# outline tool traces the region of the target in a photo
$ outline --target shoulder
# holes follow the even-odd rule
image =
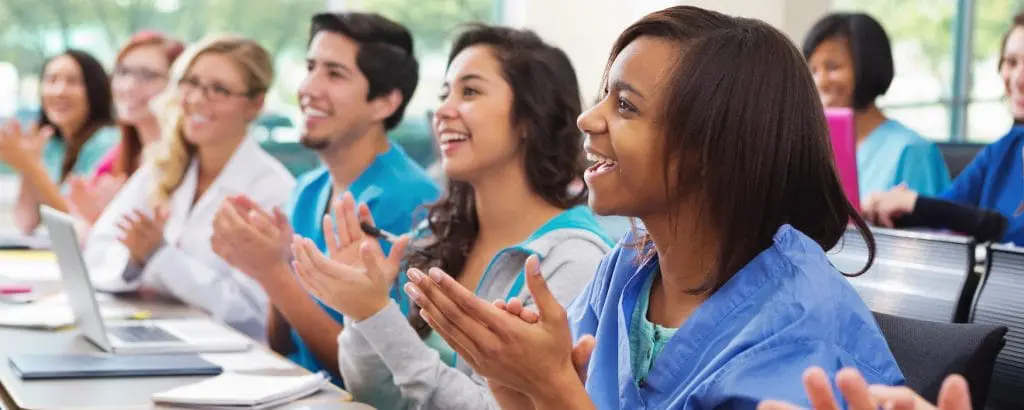
[[[1010,154],[1017,154],[1024,144],[1024,126],[1013,126],[1005,136],[983,148],[982,153],[995,157],[1001,157]]]

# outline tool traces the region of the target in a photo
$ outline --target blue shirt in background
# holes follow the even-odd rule
[[[68,176],[91,176],[99,162],[120,139],[120,133],[116,127],[104,127],[97,130],[81,148]],[[66,150],[66,145],[63,140],[55,137],[50,140],[43,150],[43,164],[51,180],[59,185],[63,184],[61,172]]]
[[[1018,246],[1024,246],[1024,126],[1015,126],[1001,139],[985,147],[954,181],[951,187],[939,196],[940,198],[969,205],[998,211],[1008,218],[1009,222],[1003,241],[1011,242]]]
[[[910,189],[927,196],[933,196],[947,189],[950,184],[950,176],[944,160],[938,147],[931,141],[926,139],[897,121],[889,119],[885,121],[869,134],[865,140],[859,144],[856,154],[857,160],[859,192],[862,198],[874,193],[887,191],[904,182]]]
[[[388,151],[379,155],[375,160],[348,188],[358,204],[367,203],[377,227],[395,234],[401,234],[409,231],[418,217],[422,206],[436,200],[440,192],[425,171],[396,144],[391,143]],[[322,252],[327,250],[322,228],[322,219],[327,211],[332,194],[332,179],[326,168],[321,167],[300,176],[288,210],[295,233],[314,241]],[[293,328],[291,336],[297,350],[288,356],[291,360],[312,372],[317,372],[324,368]],[[343,315],[316,300],[318,304],[339,323],[343,323]],[[387,253],[390,245],[382,241],[381,245]],[[335,193],[333,198],[340,198],[341,193]],[[340,380],[334,379],[335,384],[342,385]],[[392,289],[393,297],[397,289]]]
[[[772,246],[754,258],[696,310],[673,335],[653,363],[645,380],[635,380],[631,366],[629,336],[632,314],[648,277],[657,269],[657,258],[638,266],[638,254],[629,244],[636,242],[631,232],[602,262],[594,279],[567,311],[575,340],[586,334],[595,335],[597,343],[589,364],[586,388],[598,409],[643,408],[701,409],[723,408],[752,410],[764,399],[779,399],[809,408],[801,376],[809,366],[819,366],[832,376],[842,367],[855,367],[862,372],[870,384],[903,385],[904,379],[869,309],[845,278],[835,270],[818,244],[787,224],[777,231]]]

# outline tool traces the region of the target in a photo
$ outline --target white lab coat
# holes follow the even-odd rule
[[[226,197],[235,194],[245,194],[266,209],[285,206],[295,185],[295,179],[280,162],[268,154],[250,137],[239,146],[221,172],[193,207],[198,178],[198,161],[193,159],[180,185],[169,198],[169,214],[164,231],[165,245],[155,252],[145,266],[141,275],[128,284],[121,277],[129,259],[129,251],[117,240],[120,232],[116,225],[123,216],[137,208],[152,216],[151,198],[155,182],[154,169],[148,165],[142,167],[130,178],[104,211],[91,230],[84,254],[86,264],[98,289],[115,290],[130,290],[143,286],[154,289],[208,312],[211,316],[262,342],[266,339],[266,322],[269,303],[266,294],[259,284],[242,272],[234,269],[212,251],[210,240],[214,215]]]

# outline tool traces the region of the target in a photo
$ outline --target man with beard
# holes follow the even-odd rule
[[[339,386],[337,339],[343,327],[342,315],[319,302],[305,290],[293,273],[290,266],[292,233],[314,241],[322,251],[327,252],[322,221],[333,213],[332,203],[347,192],[353,196],[356,204],[366,204],[361,214],[371,218],[379,229],[398,234],[409,231],[421,214],[417,210],[438,196],[439,192],[424,170],[386,135],[399,123],[418,82],[418,64],[413,54],[412,37],[404,27],[379,15],[364,13],[324,13],[313,16],[307,60],[308,73],[299,90],[300,103],[305,119],[305,130],[300,143],[317,152],[324,166],[300,176],[288,210],[261,210],[244,197],[233,197],[224,202],[217,216],[212,240],[216,252],[235,267],[251,276],[263,286],[269,299],[268,342],[273,349],[313,372],[327,370]],[[381,245],[387,253],[391,245],[382,241]]]

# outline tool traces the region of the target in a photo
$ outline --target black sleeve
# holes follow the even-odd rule
[[[980,242],[987,242],[1001,239],[1008,225],[1008,219],[997,211],[979,208],[931,197],[919,196],[913,212],[902,216],[894,220],[895,228],[902,228],[920,227],[938,229],[946,229],[971,236]]]

